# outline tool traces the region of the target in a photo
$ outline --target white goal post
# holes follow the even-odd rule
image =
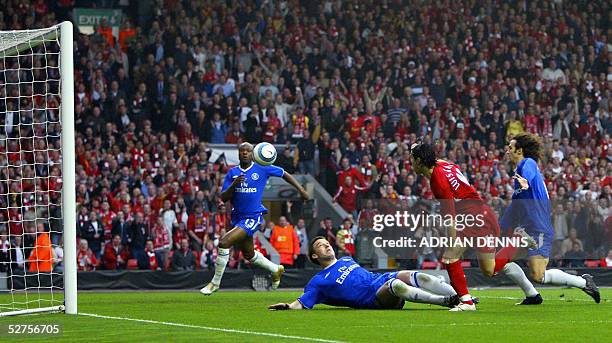
[[[64,311],[68,314],[77,314],[76,192],[75,176],[73,26],[68,21],[52,27],[34,30],[0,31],[0,275],[0,317],[21,314]]]

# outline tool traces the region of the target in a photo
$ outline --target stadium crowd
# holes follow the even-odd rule
[[[229,226],[229,213],[218,198],[227,164],[210,160],[210,143],[269,142],[288,145],[276,162],[287,171],[313,174],[350,215],[338,229],[328,219],[320,222],[320,230],[341,253],[352,255],[369,219],[376,211],[373,200],[433,198],[427,182],[411,170],[408,148],[419,136],[437,144],[439,156],[459,164],[472,185],[501,212],[512,195],[512,171],[502,155],[508,138],[523,131],[540,135],[547,149],[540,163],[554,208],[555,248],[554,264],[579,266],[589,256],[606,262],[612,239],[612,148],[610,116],[612,81],[610,30],[605,1],[383,1],[184,1],[152,1],[151,17],[128,8],[117,39],[104,21],[93,35],[75,35],[75,100],[79,250],[79,270],[137,268],[188,270],[213,267],[218,239]],[[59,141],[44,141],[35,147],[50,151],[34,158],[41,170],[25,166],[9,171],[20,160],[18,141],[7,139],[1,155],[0,241],[4,254],[15,252],[15,268],[27,268],[24,263],[36,245],[37,224],[45,226],[54,244],[61,244],[61,222],[38,223],[36,211],[36,190],[44,189],[50,200],[43,210],[50,217],[59,219],[60,186]],[[8,0],[0,15],[0,30],[51,26],[71,9],[75,1]],[[282,217],[277,225],[268,222],[265,235],[280,252],[282,264],[303,266],[307,236],[303,219],[290,223]],[[34,147],[33,129],[16,124],[38,122],[30,110],[8,119],[17,104],[7,101],[0,103],[4,138],[30,138]],[[230,268],[241,265],[239,254],[233,254]],[[60,101],[50,94],[47,105]],[[47,132],[58,132],[59,126],[51,125]],[[57,113],[47,113],[47,118],[57,119]],[[20,108],[33,106],[25,99]],[[6,240],[9,230],[15,241]]]

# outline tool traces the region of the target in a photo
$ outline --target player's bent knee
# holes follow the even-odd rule
[[[438,278],[433,276],[432,275],[420,272],[416,274],[416,278],[419,283],[419,284],[423,284],[423,283],[435,281]]]
[[[255,257],[255,253],[253,252],[249,252],[251,253],[243,251],[242,250],[243,256],[243,258],[246,260],[250,261]]]
[[[231,248],[231,244],[230,239],[228,236],[229,235],[225,235],[220,239],[218,247],[223,249],[227,249]]]
[[[403,281],[399,279],[395,279],[390,282],[388,286],[392,294],[393,294],[397,297],[400,297],[400,293],[401,294],[405,293],[408,289],[410,286]]]
[[[485,268],[481,269],[481,273],[482,272],[484,276],[489,277],[493,277],[495,275],[495,271],[494,268]]]
[[[535,271],[531,270],[530,273],[531,280],[538,283],[543,283],[544,279],[544,271]]]
[[[414,272],[406,271],[400,271],[395,278],[409,284],[413,283],[411,282],[412,274]]]

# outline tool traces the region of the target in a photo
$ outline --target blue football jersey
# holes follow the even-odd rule
[[[517,166],[515,173],[523,177],[528,181],[529,187],[527,190],[522,190],[518,181],[514,180],[514,191],[511,204],[506,210],[500,222],[502,229],[511,229],[518,226],[524,227],[528,231],[546,233],[553,231],[551,219],[551,207],[548,192],[536,161],[530,158],[525,158]]]
[[[262,201],[265,186],[268,178],[272,176],[281,177],[284,175],[284,170],[276,166],[262,166],[253,162],[250,167],[243,169],[238,166],[231,168],[226,175],[222,191],[227,190],[231,185],[234,179],[242,174],[245,174],[245,181],[236,186],[231,201],[233,206],[232,213],[233,216],[240,216],[257,214],[262,213],[267,213],[267,209],[263,206]]]
[[[334,306],[343,306],[355,308],[370,308],[375,307],[376,292],[388,279],[392,278],[391,274],[377,274],[369,271],[362,267],[350,257],[343,257],[332,265],[316,274],[310,281],[305,288],[304,293],[298,300],[306,309],[312,309],[314,305],[319,303]]]

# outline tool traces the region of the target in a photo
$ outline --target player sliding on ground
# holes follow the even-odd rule
[[[200,290],[202,294],[209,295],[218,290],[229,258],[230,247],[234,246],[242,251],[243,257],[256,266],[272,272],[272,288],[276,289],[279,285],[281,276],[284,271],[284,267],[273,263],[260,253],[254,250],[253,236],[260,228],[263,221],[263,215],[267,213],[267,209],[262,204],[262,198],[267,179],[272,176],[281,177],[298,190],[304,199],[309,200],[308,194],[293,176],[276,166],[263,166],[253,162],[253,146],[248,143],[242,143],[239,147],[239,158],[240,164],[230,169],[226,175],[221,195],[222,201],[232,201],[232,229],[221,237],[218,248],[218,256],[215,262],[215,273],[212,281]]]
[[[405,301],[434,304],[442,306],[451,307],[459,303],[459,299],[452,287],[436,277],[424,273],[409,271],[403,271],[380,274],[369,272],[358,264],[350,257],[343,257],[338,260],[330,243],[321,235],[311,240],[309,247],[308,256],[311,262],[320,265],[323,269],[313,277],[304,289],[304,294],[291,303],[281,303],[268,306],[270,310],[288,310],[311,309],[317,304],[348,307],[360,309],[401,309]]]
[[[468,215],[475,217],[480,215],[481,220],[476,224],[455,229],[456,222],[452,223],[449,232],[451,237],[466,238],[499,237],[500,228],[494,211],[486,205],[478,193],[470,184],[457,165],[437,158],[433,146],[426,143],[419,142],[411,145],[411,156],[413,169],[417,174],[425,176],[430,182],[430,186],[435,198],[441,202],[441,212],[446,216],[450,215],[453,219]],[[469,247],[460,245],[446,247],[441,260],[449,275],[450,281],[460,298],[461,302],[450,311],[476,311],[475,303],[468,291],[467,282],[461,263],[460,258]],[[479,246],[475,247],[480,268],[483,274],[490,277],[495,275],[496,269],[495,246]],[[531,285],[521,268],[515,263],[508,263],[503,271],[516,283],[520,285],[527,283]],[[536,246],[536,242],[522,230],[518,228],[514,233],[518,238],[522,238],[532,246]]]
[[[537,283],[565,286],[570,286],[582,289],[585,293],[592,297],[596,303],[600,303],[600,293],[591,275],[587,274],[580,276],[571,275],[558,269],[552,269],[546,270],[551,250],[554,232],[551,220],[551,207],[547,189],[537,164],[542,152],[542,146],[538,137],[527,133],[523,133],[513,137],[506,149],[506,155],[516,168],[514,174],[514,191],[511,204],[502,217],[500,222],[502,229],[506,229],[519,226],[525,228],[526,233],[540,243],[533,249],[518,248],[510,246],[499,251],[497,255],[495,270],[502,270],[508,262],[528,254],[529,258],[528,263],[531,279]],[[526,295],[523,304],[542,304],[542,298],[530,282],[522,282],[518,283]]]

